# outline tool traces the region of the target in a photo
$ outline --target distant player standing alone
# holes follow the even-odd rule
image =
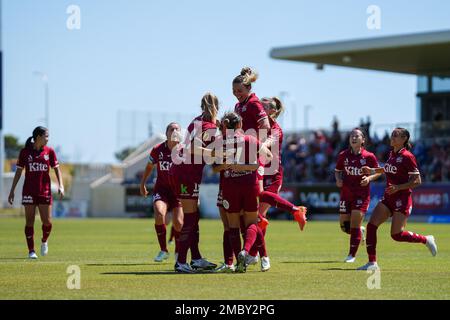
[[[64,187],[58,161],[55,153],[53,149],[47,146],[49,138],[49,131],[44,127],[39,126],[34,129],[31,137],[27,139],[25,147],[20,152],[17,164],[17,168],[8,199],[8,201],[12,206],[15,195],[15,188],[21,176],[23,169],[25,169],[25,179],[22,194],[22,203],[25,208],[25,214],[26,220],[25,233],[30,259],[38,259],[34,247],[34,227],[36,208],[38,208],[41,217],[43,234],[41,248],[41,255],[44,256],[48,254],[48,245],[47,241],[52,229],[51,211],[52,203],[50,168],[54,168],[58,183],[58,192],[61,198],[64,196]]]
[[[410,152],[411,146],[409,142],[410,135],[407,129],[401,128],[395,128],[392,133],[390,142],[392,149],[384,168],[370,168],[368,165],[362,168],[364,174],[385,173],[387,181],[387,187],[382,199],[375,208],[367,227],[367,236],[366,245],[369,261],[366,265],[362,266],[357,270],[374,270],[379,269],[376,256],[377,234],[377,228],[390,217],[392,217],[391,230],[391,236],[393,240],[401,242],[420,243],[425,244],[434,257],[437,253],[437,246],[433,235],[425,236],[404,230],[406,226],[407,220],[412,210],[412,189],[420,185],[421,181],[420,173],[414,155]]]

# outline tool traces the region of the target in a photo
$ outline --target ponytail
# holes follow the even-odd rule
[[[251,67],[245,67],[241,69],[240,75],[236,76],[233,81],[233,84],[242,84],[248,88],[249,89],[251,89],[251,83],[255,82],[258,78],[258,73],[250,68]]]
[[[207,92],[203,97],[201,101],[201,108],[203,112],[204,117],[208,120],[211,121],[217,117],[217,115],[219,107],[219,102],[217,97],[213,94],[209,92]]]
[[[32,133],[32,136],[27,139],[25,145],[26,148],[32,148],[34,142],[36,142],[37,137],[40,136],[45,135],[45,134],[48,130],[48,129],[42,126],[39,126],[35,128]]]
[[[398,127],[397,130],[400,130],[402,136],[405,137],[406,137],[406,139],[404,143],[404,148],[408,149],[406,150],[410,150],[412,149],[412,145],[410,141],[410,134],[408,130],[404,128]]]
[[[282,102],[278,97],[274,97],[270,98],[264,97],[266,98],[262,98],[261,101],[262,103],[268,105],[270,108],[275,110],[275,111],[270,117],[274,120],[278,118],[280,114],[284,111],[285,108]]]
[[[228,112],[223,116],[221,122],[225,129],[236,129],[238,125],[242,120],[242,119],[237,113],[233,112]]]

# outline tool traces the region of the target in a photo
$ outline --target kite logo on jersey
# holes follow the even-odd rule
[[[171,163],[168,161],[159,161],[160,169],[160,170],[165,171],[169,171],[170,167],[171,167]]]
[[[37,163],[29,163],[29,171],[32,172],[43,172],[48,171],[48,166],[47,164]]]
[[[358,176],[362,175],[362,169],[360,168],[348,166],[346,166],[344,167],[347,175],[352,176]]]
[[[392,165],[388,163],[386,163],[384,168],[385,172],[393,174],[396,174],[397,172],[397,167]]]

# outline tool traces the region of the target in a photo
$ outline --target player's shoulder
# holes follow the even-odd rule
[[[365,149],[363,149],[362,152],[362,156],[368,158],[376,158],[375,154]]]
[[[408,151],[405,147],[403,150],[402,148],[401,155],[404,157],[408,158],[415,159],[415,157],[413,153],[409,150]]]
[[[339,151],[338,157],[341,157],[348,156],[350,152],[349,153],[349,149],[346,149],[342,150],[340,153]]]
[[[48,146],[44,146],[43,150],[45,154],[46,153],[48,154],[52,153],[55,153],[54,149],[52,147]]]

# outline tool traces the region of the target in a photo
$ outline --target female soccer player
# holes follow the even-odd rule
[[[281,151],[283,139],[283,132],[276,120],[283,111],[284,107],[280,99],[276,97],[264,98],[261,101],[264,108],[269,117],[270,129],[268,138],[264,144],[272,149],[273,160],[265,166],[265,171],[263,181],[263,189],[260,195],[259,217],[260,221],[267,224],[266,216],[269,208],[273,206],[289,212],[293,215],[295,219],[299,224],[302,231],[306,222],[306,207],[296,206],[278,195],[282,185],[283,175],[283,168],[281,164]],[[262,246],[259,253],[261,260],[261,271],[268,271],[270,268],[270,261],[267,253],[266,246]],[[253,247],[248,254],[247,264],[256,264],[258,260],[256,249]],[[260,224],[264,234],[266,233],[266,228]],[[276,150],[273,149],[275,146]]]
[[[228,214],[227,215],[229,230],[229,237],[233,250],[238,262],[236,272],[245,272],[246,268],[246,257],[251,248],[255,243],[259,246],[264,244],[264,236],[260,228],[257,227],[258,211],[258,197],[260,190],[260,186],[256,171],[262,169],[259,158],[262,155],[270,160],[272,155],[270,151],[265,147],[254,137],[250,135],[243,135],[242,130],[242,118],[237,114],[233,112],[224,115],[222,122],[227,130],[224,139],[224,147],[228,150],[234,150],[234,162],[238,165],[254,165],[253,170],[249,170],[249,168],[230,167],[225,170],[223,176],[222,191],[223,199],[222,204]],[[241,241],[239,231],[241,224],[239,219],[242,211],[245,224],[245,234],[243,247],[241,249]],[[226,156],[230,156],[229,151]]]
[[[34,247],[34,226],[36,207],[39,209],[42,225],[42,229],[43,233],[41,247],[41,255],[44,256],[48,254],[48,240],[52,227],[51,210],[52,200],[50,172],[50,168],[54,168],[58,183],[58,192],[62,200],[64,193],[64,188],[61,173],[56,155],[53,149],[47,146],[49,138],[49,133],[46,128],[39,126],[34,129],[31,137],[27,139],[25,146],[20,152],[17,164],[17,168],[8,199],[9,203],[12,205],[15,195],[15,188],[21,176],[23,170],[25,167],[25,179],[22,194],[22,203],[25,208],[25,214],[26,220],[25,233],[30,259],[38,259]]]
[[[206,93],[201,100],[201,106],[202,114],[194,119],[188,127],[188,135],[183,150],[184,154],[175,161],[170,170],[172,187],[181,202],[184,214],[184,220],[179,240],[178,256],[175,268],[176,272],[191,273],[195,269],[203,269],[205,270],[214,269],[217,265],[202,258],[198,247],[199,241],[199,214],[198,210],[199,190],[202,179],[203,169],[206,164],[207,159],[212,158],[213,153],[207,153],[205,148],[214,142],[215,138],[218,134],[216,120],[219,104],[217,97],[211,93]],[[191,257],[192,261],[190,265],[186,263],[186,257],[189,248],[191,251]]]
[[[426,245],[434,257],[437,253],[437,246],[433,235],[425,236],[404,230],[406,226],[407,220],[412,210],[412,189],[420,185],[421,181],[420,173],[414,155],[410,152],[411,146],[409,142],[410,136],[408,130],[401,128],[397,128],[392,131],[390,143],[392,149],[384,168],[371,168],[365,165],[361,170],[366,174],[385,173],[387,181],[387,187],[382,199],[375,208],[367,227],[367,236],[366,245],[369,261],[366,265],[362,266],[357,270],[375,270],[379,269],[376,258],[377,228],[390,217],[392,217],[391,230],[391,236],[393,240],[403,242],[421,243]]]
[[[183,219],[183,213],[181,204],[173,193],[170,188],[169,175],[169,170],[172,165],[172,151],[179,143],[175,131],[180,131],[179,123],[173,122],[166,127],[166,134],[167,140],[154,147],[150,153],[148,163],[141,181],[140,192],[142,196],[147,197],[148,193],[146,186],[146,182],[154,167],[157,166],[157,177],[153,193],[153,205],[155,217],[155,228],[160,248],[158,255],[154,259],[155,262],[161,262],[169,257],[166,239],[166,215],[168,211],[174,211],[172,216],[174,235],[176,240],[182,227]],[[175,246],[175,252],[178,249]]]
[[[361,169],[364,166],[378,168],[379,164],[374,154],[365,150],[366,136],[364,131],[360,128],[355,128],[350,132],[349,143],[350,147],[339,153],[335,171],[336,185],[341,188],[340,203],[340,222],[341,230],[350,235],[350,247],[348,255],[344,262],[350,263],[354,262],[358,248],[362,238],[363,244],[365,229],[361,225],[370,203],[370,182],[378,178],[381,175],[377,173],[370,175],[364,174]]]

